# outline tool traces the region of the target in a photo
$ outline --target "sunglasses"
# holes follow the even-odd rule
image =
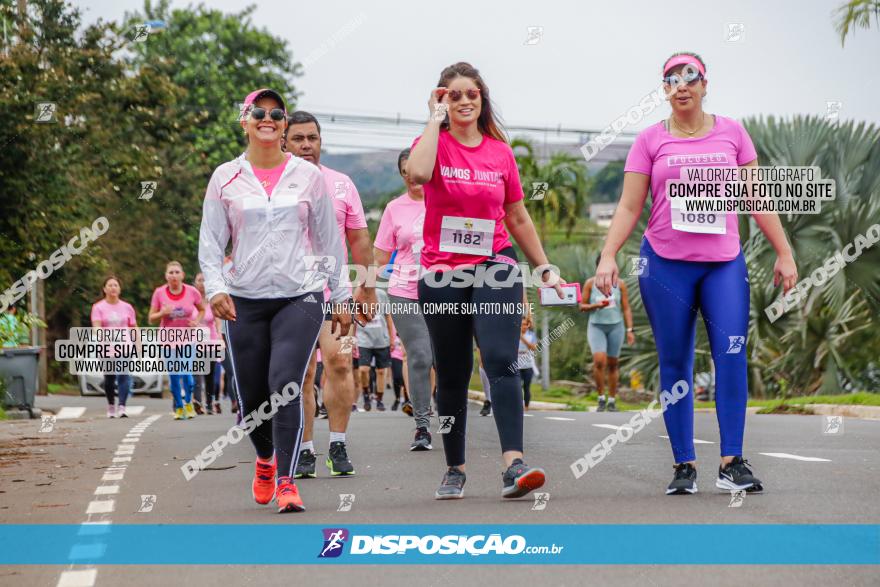
[[[668,85],[673,86],[677,86],[684,83],[690,86],[703,79],[704,79],[702,74],[696,71],[688,71],[682,74],[671,74],[664,77],[663,82]]]
[[[267,111],[265,108],[260,107],[256,107],[251,110],[250,116],[256,120],[262,120],[266,117]],[[275,108],[268,112],[271,119],[275,121],[280,121],[284,119],[285,115],[283,110]]]
[[[471,88],[464,91],[458,90],[449,90],[446,92],[452,102],[457,102],[461,100],[464,95],[470,100],[475,100],[480,94],[480,89],[475,89]]]

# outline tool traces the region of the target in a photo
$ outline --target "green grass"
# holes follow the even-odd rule
[[[4,409],[0,405],[0,421],[8,419],[7,418],[7,417]]]
[[[49,383],[47,387],[48,387],[48,394],[69,395],[80,395],[80,390],[76,385],[65,383]]]

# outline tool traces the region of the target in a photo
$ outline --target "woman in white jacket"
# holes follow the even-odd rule
[[[339,286],[339,270],[345,261],[332,205],[319,168],[280,149],[287,122],[285,102],[274,90],[263,89],[250,93],[245,100],[241,125],[249,142],[245,154],[216,168],[210,181],[204,201],[198,257],[205,280],[206,295],[216,317],[223,319],[239,402],[244,418],[253,413],[260,424],[249,434],[257,453],[252,492],[257,503],[266,504],[276,497],[279,513],[306,509],[292,480],[300,447],[303,417],[300,390],[308,361],[325,317],[322,304],[325,283],[330,291],[330,302],[334,302],[333,329],[339,324],[339,337],[347,334],[351,321],[347,306],[348,290]],[[223,272],[224,254],[231,239],[233,268],[227,275]],[[317,264],[330,269],[316,279],[310,269]],[[289,402],[270,401],[271,395],[282,392]]]

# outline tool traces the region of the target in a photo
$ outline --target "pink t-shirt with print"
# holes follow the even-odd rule
[[[449,217],[451,222],[462,222],[472,226],[475,220],[487,221],[495,226],[491,229],[491,254],[497,253],[511,245],[504,223],[506,205],[522,200],[524,195],[513,151],[507,143],[485,135],[482,142],[474,147],[463,146],[446,130],[441,130],[438,141],[437,154],[431,181],[424,185],[426,212],[423,237],[424,243],[420,261],[424,268],[442,264],[456,267],[481,263],[492,255],[441,251],[441,233],[445,217]],[[480,246],[489,248],[489,243],[481,242]],[[414,147],[421,137],[412,142]]]
[[[725,220],[718,218],[718,229],[723,230],[724,234],[692,232],[693,228],[682,230],[681,210],[673,207],[666,195],[666,180],[686,179],[680,172],[685,167],[736,167],[757,160],[756,150],[745,128],[736,120],[716,115],[714,128],[705,136],[696,138],[681,138],[670,135],[662,122],[648,127],[638,135],[628,155],[624,171],[650,175],[652,206],[645,236],[656,253],[663,258],[691,261],[730,261],[740,253],[740,245],[737,214],[727,214]]]
[[[377,248],[387,252],[398,251],[389,283],[388,294],[415,300],[418,299],[417,289],[420,263],[419,259],[423,245],[423,229],[425,221],[425,200],[414,200],[407,192],[388,203],[382,215],[374,245]]]
[[[168,305],[173,309],[171,314],[161,318],[160,327],[189,327],[189,323],[197,311],[196,304],[202,301],[202,296],[196,288],[184,283],[182,291],[176,295],[171,293],[169,286],[165,285],[156,288],[153,294],[151,302],[151,312],[161,310],[163,306]]]
[[[221,338],[217,331],[214,317],[211,305],[205,302],[204,306],[205,310],[201,324],[204,327],[210,329],[210,340],[218,340]],[[199,310],[195,307],[191,315],[191,319],[196,319]]]
[[[288,161],[292,155],[290,153],[286,153],[285,161],[276,167],[269,169],[263,169],[257,168],[252,165],[252,169],[254,173],[266,192],[267,195],[271,197],[271,195],[281,176],[286,166]]]
[[[115,328],[136,327],[136,314],[134,308],[128,303],[121,300],[114,304],[109,303],[106,299],[103,299],[93,304],[90,317],[93,324],[99,320],[102,328]]]

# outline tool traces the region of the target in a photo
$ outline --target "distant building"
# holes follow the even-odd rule
[[[616,203],[597,203],[590,205],[589,214],[590,220],[600,226],[606,228],[610,227],[613,216],[616,209]]]

